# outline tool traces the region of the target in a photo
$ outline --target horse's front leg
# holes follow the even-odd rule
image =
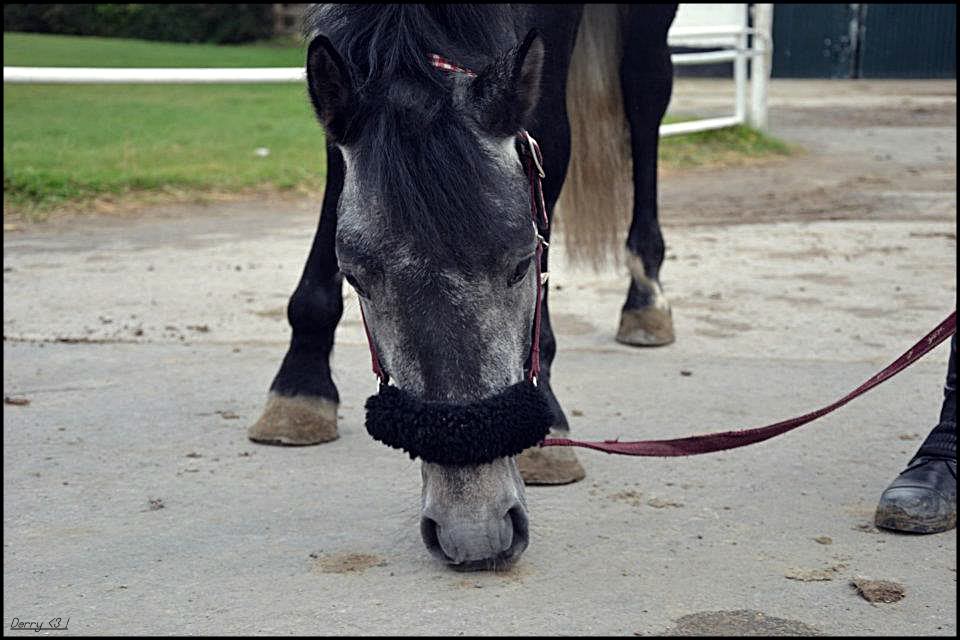
[[[329,360],[334,341],[334,334],[343,311],[342,281],[334,249],[337,220],[337,206],[343,181],[343,159],[337,148],[327,146],[328,174],[319,225],[300,281],[288,304],[287,314],[292,330],[290,346],[271,385],[267,404],[261,417],[247,432],[251,440],[268,444],[306,445],[323,443],[337,438],[337,410],[340,397],[331,377]]]
[[[556,82],[543,85],[530,132],[539,142],[543,151],[546,176],[543,181],[543,193],[549,219],[553,220],[553,211],[565,179],[571,151],[570,129],[565,99],[565,82]],[[557,485],[575,482],[585,478],[585,472],[571,447],[534,447],[523,452],[517,459],[519,469],[526,485]],[[539,385],[551,405],[554,418],[551,436],[569,437],[569,423],[551,387],[551,370],[557,346],[550,319],[549,306],[549,279],[543,289],[541,325],[541,367]],[[552,34],[556,47],[548,51],[545,67],[558,70],[556,77],[565,78],[579,17],[565,21],[565,32]],[[543,273],[549,273],[549,247],[544,247],[540,268]],[[566,11],[579,14],[579,8],[567,4]],[[548,228],[543,231],[548,242],[550,236]]]
[[[638,346],[657,346],[674,342],[674,332],[670,305],[662,291],[659,279],[659,271],[664,258],[664,241],[658,221],[657,200],[657,156],[660,124],[671,97],[673,69],[666,37],[675,11],[674,5],[636,6],[630,9],[626,31],[627,35],[621,67],[621,83],[625,112],[630,128],[633,165],[634,199],[632,218],[627,241],[628,261],[631,279],[616,338],[621,343]]]

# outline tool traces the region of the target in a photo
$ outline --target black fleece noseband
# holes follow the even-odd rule
[[[444,465],[472,465],[488,463],[500,457],[513,456],[542,441],[548,433],[553,420],[548,402],[539,389],[527,380],[513,385],[496,395],[470,404],[459,404],[422,401],[393,386],[383,386],[379,392],[366,400],[366,429],[373,438],[391,447],[406,451],[412,459],[419,457],[426,461]]]

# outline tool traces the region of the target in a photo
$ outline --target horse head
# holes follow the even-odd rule
[[[317,116],[344,161],[344,182],[337,212],[336,253],[342,275],[357,293],[376,365],[403,399],[379,414],[382,428],[398,430],[427,421],[423,433],[437,435],[438,415],[454,415],[463,429],[490,427],[471,436],[484,454],[446,455],[442,437],[421,444],[434,455],[422,455],[421,535],[430,552],[459,569],[503,566],[518,558],[528,545],[528,518],[523,482],[514,457],[483,438],[510,432],[512,422],[527,412],[545,435],[550,419],[549,407],[532,395],[530,402],[517,401],[511,391],[529,377],[539,296],[539,233],[531,214],[531,183],[516,139],[537,103],[544,53],[543,41],[532,31],[521,43],[490,58],[476,73],[444,71],[429,63],[429,51],[409,51],[393,43],[391,56],[368,51],[367,59],[346,57],[325,34],[313,37],[307,59],[308,90]]]

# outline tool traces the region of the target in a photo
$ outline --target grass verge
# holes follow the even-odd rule
[[[784,157],[795,153],[798,149],[794,146],[748,126],[740,125],[732,127],[663,138],[659,145],[659,161],[661,169],[666,173],[701,167],[720,168],[743,165],[776,157]],[[667,118],[665,122],[675,122],[684,120]]]
[[[141,192],[228,191],[251,188],[321,190],[325,173],[324,137],[313,116],[302,85],[140,85],[118,86],[71,85],[10,85],[4,90],[4,211],[36,218],[63,206],[80,207],[101,195],[116,198]]]

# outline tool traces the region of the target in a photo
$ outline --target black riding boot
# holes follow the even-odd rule
[[[948,371],[939,423],[929,435],[907,467],[887,488],[881,496],[875,516],[875,523],[878,527],[916,533],[934,533],[948,530],[956,527],[956,334],[952,339]]]

